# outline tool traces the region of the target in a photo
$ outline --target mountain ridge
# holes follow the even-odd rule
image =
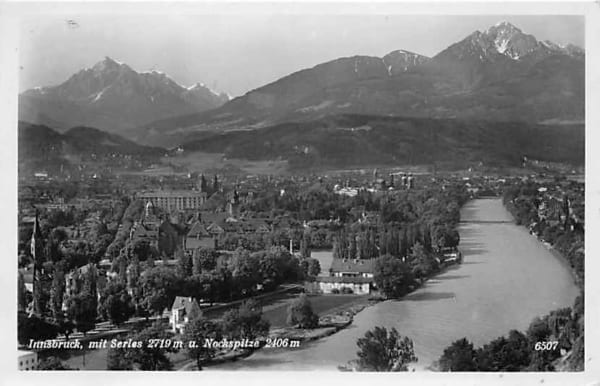
[[[230,98],[224,94],[217,94],[205,86],[198,83],[188,88],[180,85],[165,74],[156,70],[137,72],[127,65],[109,57],[105,58],[90,68],[83,69],[70,76],[66,81],[54,86],[33,88],[25,91],[19,95],[19,115],[21,120],[47,124],[64,129],[80,125],[99,127],[108,131],[115,132],[128,127],[134,127],[157,119],[206,110],[220,106]]]
[[[358,56],[339,58],[298,71],[246,93],[213,110],[156,121],[129,131],[126,135],[150,144],[189,138],[203,131],[222,131],[267,127],[284,122],[299,122],[313,120],[331,114],[344,114],[348,113],[443,118],[482,118],[509,121],[515,118],[531,122],[554,120],[582,120],[584,116],[585,52],[576,46],[563,46],[545,41],[539,41],[508,22],[500,22],[484,31],[476,31],[430,58],[404,50],[396,50],[382,57]]]
[[[113,133],[109,133],[99,129],[81,126],[71,128],[62,134],[48,126],[19,121],[18,126],[18,145],[19,173],[26,173],[33,170],[51,170],[55,172],[64,168],[76,169],[87,162],[99,163],[104,167],[111,167],[118,168],[129,164],[142,163],[148,161],[157,161],[165,153],[165,149],[158,147],[151,147],[140,145],[130,140]]]
[[[285,122],[306,122],[330,115],[351,113],[387,116],[439,118],[480,119],[511,121],[515,117],[528,122],[561,121],[578,121],[584,118],[585,82],[585,51],[573,45],[562,46],[548,41],[539,41],[508,22],[500,22],[483,31],[475,31],[431,57],[400,49],[380,57],[359,55],[334,59],[309,68],[301,69],[217,106],[206,110],[174,113],[170,106],[158,119],[118,128],[119,133],[143,144],[171,146],[188,141],[212,131],[249,130],[276,125]],[[73,117],[75,121],[83,120],[79,110],[71,111],[60,103],[48,105],[37,116],[53,127],[60,126],[60,117],[48,111],[55,110]],[[200,97],[187,95],[196,89],[203,90],[203,85],[196,85],[182,90],[182,99]],[[152,77],[155,81],[164,83],[166,88],[175,87],[163,73]],[[82,93],[89,99],[109,99],[102,88],[92,95]],[[109,62],[99,66],[124,71],[123,64]],[[102,117],[117,120],[123,117],[104,112]],[[28,101],[23,101],[19,109],[28,110]],[[126,102],[136,111],[134,98]],[[152,99],[157,95],[143,95]],[[87,126],[103,127],[92,123]],[[152,108],[153,113],[160,109]]]

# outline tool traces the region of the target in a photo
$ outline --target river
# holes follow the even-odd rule
[[[578,293],[573,277],[565,263],[552,255],[536,238],[530,235],[524,227],[514,224],[512,216],[504,208],[500,199],[477,199],[466,204],[461,211],[460,245],[464,258],[462,263],[429,280],[424,286],[398,301],[386,301],[367,308],[355,316],[353,325],[329,337],[303,345],[298,349],[263,349],[243,360],[209,367],[210,370],[312,370],[337,371],[337,367],[356,357],[356,340],[374,326],[396,327],[400,334],[412,338],[418,359],[417,369],[425,369],[441,356],[443,349],[455,340],[465,337],[479,346],[514,329],[525,330],[533,318],[558,308],[571,306]]]

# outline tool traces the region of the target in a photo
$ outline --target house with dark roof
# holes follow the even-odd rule
[[[191,228],[188,232],[185,239],[185,250],[194,250],[200,248],[208,248],[212,249],[216,248],[216,243],[215,238],[206,228],[200,221],[196,221],[196,222],[192,224]]]
[[[324,277],[317,277],[314,281],[305,283],[305,288],[308,293],[344,293],[346,292],[354,294],[369,294],[374,287],[374,283],[373,272],[375,259],[333,259],[330,270],[330,276]]]
[[[152,246],[156,248],[158,247],[158,239],[159,233],[158,228],[151,227],[143,223],[136,222],[131,228],[130,233],[130,240],[140,240],[148,242]]]
[[[265,220],[257,218],[250,218],[244,219],[241,223],[241,229],[243,233],[269,233],[271,230],[269,226]]]
[[[224,233],[225,233],[225,229],[218,223],[214,222],[207,226],[206,228],[209,233],[213,235],[218,236]]]
[[[372,278],[375,259],[333,259],[330,270],[330,276],[337,277],[359,277]]]
[[[196,300],[191,297],[187,297],[177,296],[172,305],[169,320],[170,325],[174,333],[185,333],[185,326],[192,320],[202,315],[201,310]]]

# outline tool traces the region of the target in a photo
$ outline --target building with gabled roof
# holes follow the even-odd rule
[[[372,278],[373,274],[375,259],[339,259],[335,258],[332,262],[330,270],[330,276],[339,277],[359,277]]]
[[[333,258],[329,272],[330,276],[326,277],[317,277],[313,281],[305,283],[305,289],[311,293],[344,293],[349,290],[349,293],[358,294],[369,294],[374,287],[374,274],[373,274],[375,259],[341,259]]]
[[[209,248],[213,249],[216,248],[216,241],[214,235],[209,232],[206,228],[200,221],[195,221],[192,225],[185,238],[185,250],[194,250],[198,248]]]
[[[169,318],[169,322],[173,332],[176,333],[185,333],[185,326],[192,320],[202,315],[202,312],[196,300],[191,297],[187,297],[177,296],[174,301],[171,308],[171,313]]]

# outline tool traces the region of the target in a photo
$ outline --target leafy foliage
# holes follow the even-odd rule
[[[77,330],[85,333],[94,328],[96,319],[97,312],[96,308],[97,302],[93,295],[83,291],[82,293],[69,297],[66,304],[67,308],[66,314],[69,319],[73,320]]]
[[[141,348],[130,348],[126,350],[124,355],[125,359],[136,365],[141,370],[153,371],[164,370],[171,370],[173,366],[171,361],[167,355],[170,352],[175,352],[178,350],[171,346],[167,348],[155,347],[149,347],[148,343],[152,339],[171,339],[173,334],[165,330],[165,326],[160,323],[156,323],[151,326],[135,334],[130,338],[134,341],[139,341],[143,343]]]
[[[450,346],[445,349],[443,354],[439,361],[439,366],[441,371],[476,371],[475,355],[476,353],[473,347],[473,344],[469,342],[465,337],[454,342]]]
[[[412,362],[416,362],[417,358],[414,353],[413,342],[407,337],[402,337],[394,327],[389,331],[384,327],[378,327],[366,332],[363,338],[358,339],[357,344],[359,351],[357,352],[358,358],[356,364],[357,370],[363,371],[389,372],[394,371],[407,371],[407,365]]]
[[[414,281],[414,278],[408,265],[404,263],[399,259],[389,255],[385,255],[376,260],[374,267],[374,281],[381,292],[388,298],[398,298],[403,296],[408,293]]]
[[[202,362],[211,358],[214,356],[215,352],[214,348],[204,346],[205,340],[211,338],[215,340],[220,340],[222,336],[222,327],[212,321],[202,317],[199,317],[192,320],[186,325],[183,339],[189,357],[196,360],[198,370],[202,370]]]
[[[49,357],[41,360],[38,365],[38,370],[78,370],[72,368],[66,364],[62,362],[59,358],[52,356]]]
[[[310,329],[318,327],[319,320],[318,315],[313,312],[311,304],[306,294],[300,294],[300,296],[288,307],[287,324],[291,326],[296,326],[299,328]]]
[[[36,340],[43,340],[52,339],[57,336],[57,331],[56,326],[42,319],[35,316],[36,315],[28,316],[23,313],[18,313],[18,342],[24,345],[29,343],[30,339]]]
[[[100,299],[99,310],[100,314],[106,319],[110,319],[114,324],[119,325],[133,315],[134,311],[134,307],[131,297],[123,284],[112,282],[106,286]]]
[[[262,318],[262,308],[258,302],[252,299],[251,299],[244,302],[239,308],[228,311],[223,317],[223,329],[229,337],[231,339],[246,339],[253,340],[258,337],[266,335],[269,330],[269,322]]]

